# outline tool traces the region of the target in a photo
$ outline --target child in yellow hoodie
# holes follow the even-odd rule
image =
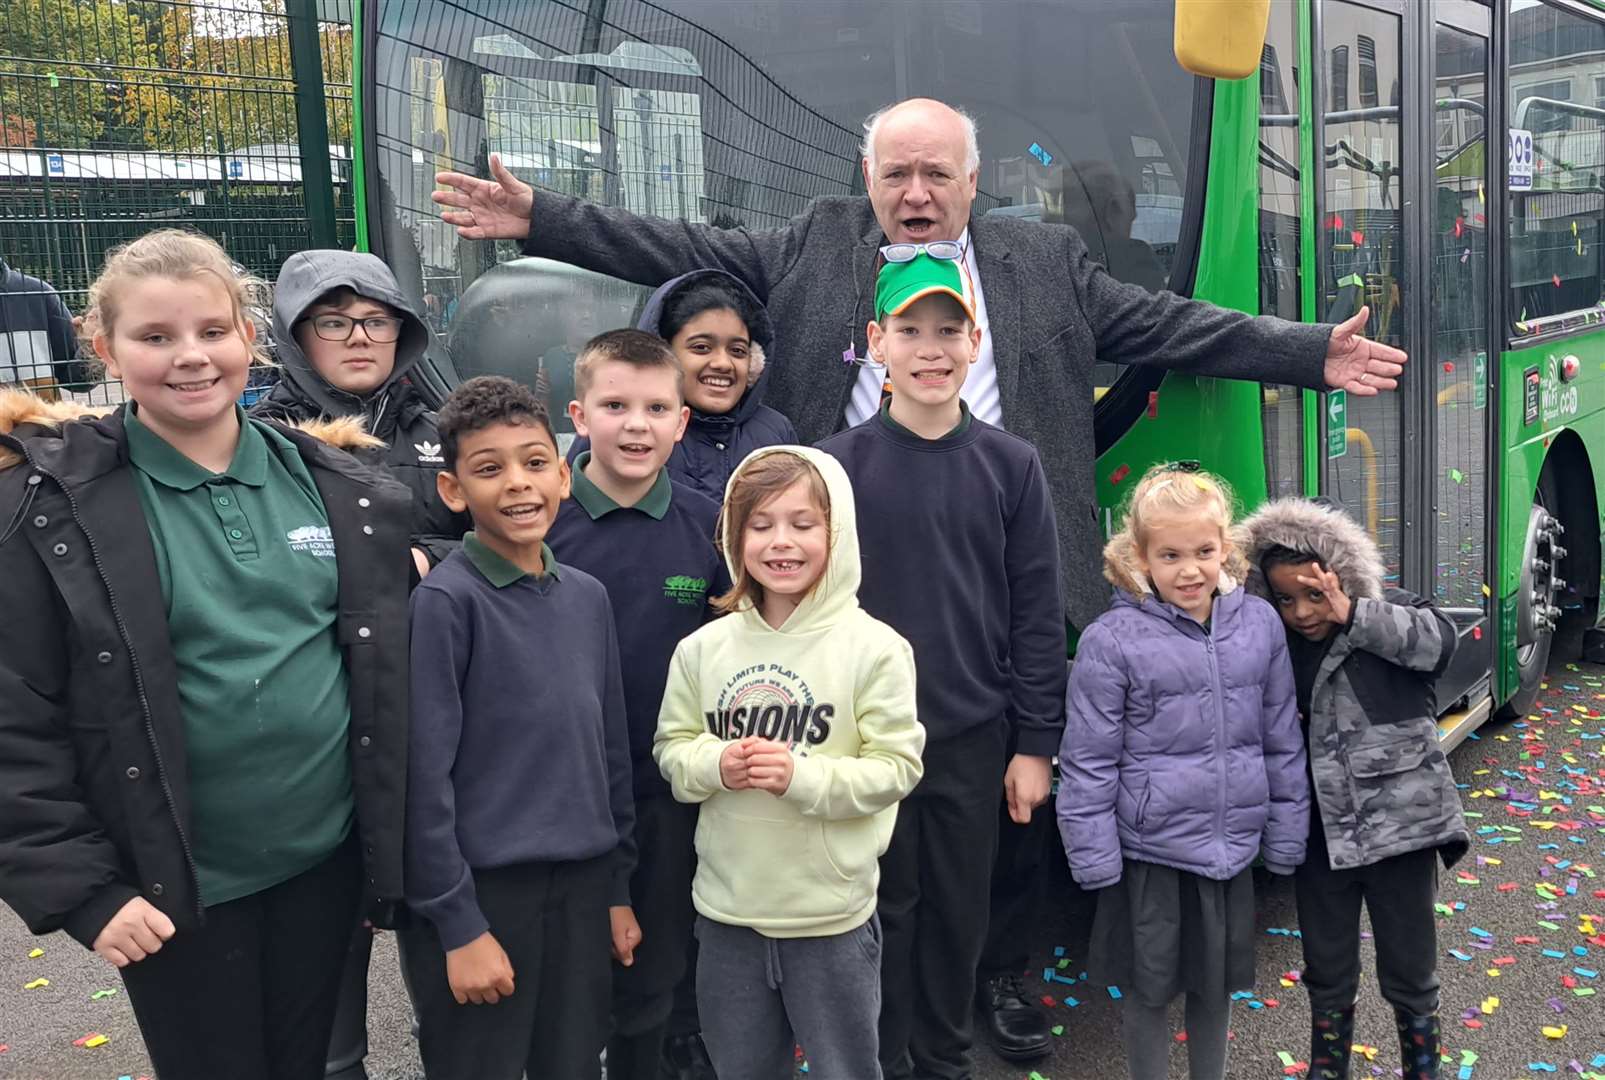
[[[890,840],[898,804],[920,780],[925,732],[916,719],[914,659],[908,642],[858,606],[860,560],[852,488],[836,460],[813,449],[788,446],[759,449],[744,460],[728,483],[719,534],[735,586],[716,603],[729,614],[683,639],[673,656],[653,753],[677,800],[702,804],[695,837],[699,861],[693,885],[700,952],[696,990],[706,1046],[719,1076],[790,1080],[795,1044],[807,1055],[811,1080],[868,1080],[878,1077],[881,930],[875,910],[880,858]]]

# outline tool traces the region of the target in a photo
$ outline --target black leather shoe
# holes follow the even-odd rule
[[[660,1076],[665,1080],[718,1080],[700,1034],[695,1032],[687,1035],[668,1036],[664,1040]]]
[[[1047,1015],[1026,997],[1021,974],[1006,974],[986,980],[979,989],[977,1005],[992,1047],[998,1055],[1009,1061],[1031,1060],[1047,1055],[1051,1048],[1050,1024]]]

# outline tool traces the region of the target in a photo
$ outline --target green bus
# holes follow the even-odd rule
[[[361,0],[356,6],[359,242],[388,260],[429,311],[446,345],[429,375],[438,392],[456,379],[493,371],[531,381],[543,368],[561,400],[574,348],[594,331],[633,322],[647,290],[556,263],[520,258],[513,245],[463,241],[435,215],[429,196],[440,168],[487,174],[492,151],[528,182],[641,213],[758,230],[789,220],[819,195],[861,193],[860,120],[882,104],[920,94],[962,106],[979,122],[981,167],[975,212],[1073,224],[1116,278],[1249,311],[1333,323],[1368,305],[1371,335],[1412,354],[1399,393],[1363,398],[1109,366],[1097,379],[1097,495],[1109,515],[1150,462],[1193,458],[1227,478],[1248,506],[1280,493],[1322,494],[1344,505],[1379,539],[1391,581],[1433,598],[1459,625],[1462,645],[1438,689],[1445,743],[1458,742],[1491,714],[1532,710],[1554,640],[1593,645],[1601,580],[1598,454],[1605,442],[1605,3],[1547,0],[1273,0],[1257,73],[1233,82],[1189,75],[1175,61],[1170,0],[476,0]]]

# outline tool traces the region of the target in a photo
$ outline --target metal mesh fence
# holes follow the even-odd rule
[[[295,102],[297,82],[283,0],[8,0],[0,6],[0,256],[14,269],[53,285],[74,315],[82,314],[87,290],[109,249],[159,226],[189,226],[215,237],[243,269],[272,280],[286,255],[311,246]],[[349,25],[320,22],[319,33],[338,243],[350,248],[355,238],[351,168],[351,42]],[[0,383],[26,381],[49,393],[55,373],[17,343],[21,328],[0,326],[0,341],[11,339],[10,349],[0,349]],[[103,384],[73,389],[74,396],[99,402],[120,400],[117,387]]]

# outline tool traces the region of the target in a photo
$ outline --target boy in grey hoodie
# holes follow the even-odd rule
[[[426,353],[431,333],[384,262],[371,254],[332,250],[315,250],[295,253],[284,264],[275,283],[273,329],[283,378],[250,412],[253,416],[293,423],[319,418],[355,417],[387,446],[366,456],[367,464],[381,465],[413,493],[415,558],[422,573],[450,553],[470,526],[466,516],[452,513],[438,497],[435,476],[444,466],[434,412],[409,377]]]
[[[404,295],[390,267],[373,255],[334,249],[294,253],[282,266],[274,291],[273,331],[283,375],[272,391],[252,408],[251,415],[293,424],[316,419],[355,417],[386,446],[354,453],[368,464],[382,467],[412,492],[413,559],[420,578],[457,546],[470,525],[467,515],[452,513],[436,492],[436,474],[445,466],[435,415],[408,377],[427,351],[430,331]],[[372,930],[358,926],[349,952],[328,1059],[330,1080],[365,1080],[367,979]]]

